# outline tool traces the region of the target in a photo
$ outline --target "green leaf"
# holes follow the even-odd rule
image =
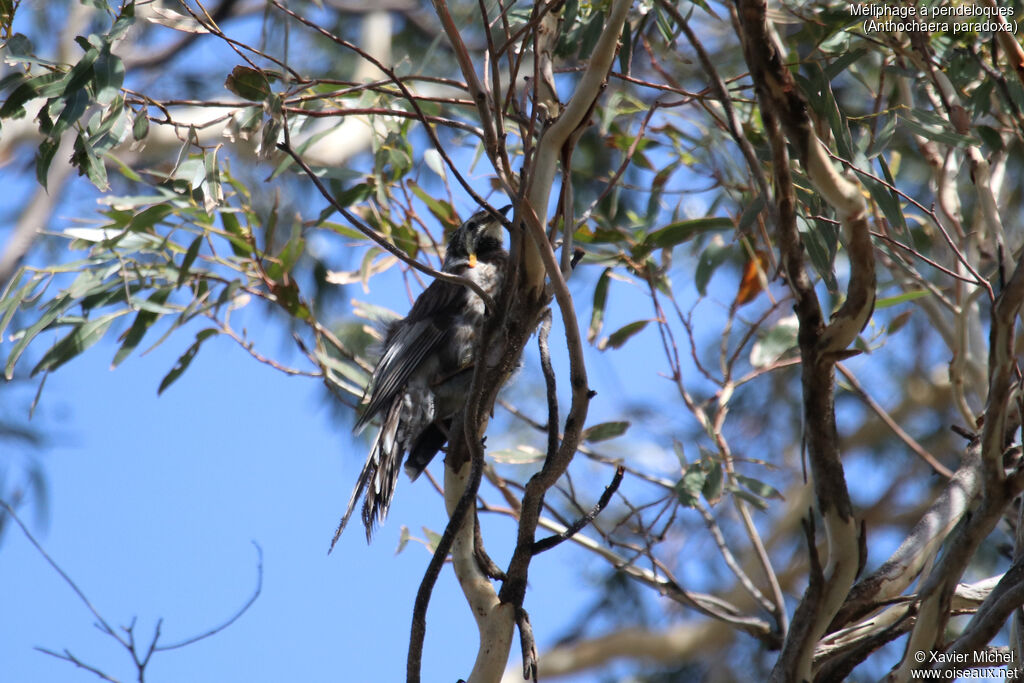
[[[149,309],[143,309],[138,312],[131,326],[125,335],[123,343],[116,353],[111,365],[111,369],[116,368],[136,348],[143,338],[146,332],[160,317],[159,313]],[[161,289],[153,293],[147,300],[149,304],[162,307],[170,295],[170,289]]]
[[[627,342],[632,337],[644,329],[650,321],[648,320],[640,320],[628,324],[620,328],[614,332],[608,337],[602,340],[598,345],[599,350],[604,350],[608,348],[619,348]]]
[[[129,231],[138,232],[146,231],[161,221],[174,210],[169,204],[157,204],[133,215],[126,227]]]
[[[337,204],[343,207],[347,207],[358,202],[363,201],[372,195],[374,188],[370,183],[360,182],[345,190],[334,197]]]
[[[177,287],[180,287],[186,280],[188,276],[189,270],[198,255],[202,243],[203,237],[201,234],[194,239],[188,248],[179,270],[177,281]]]
[[[701,254],[696,270],[694,278],[695,284],[699,294],[706,297],[707,291],[707,287],[714,272],[729,256],[731,248],[720,241],[716,241],[708,245]]]
[[[632,58],[632,31],[631,27],[627,22],[622,33],[621,42],[618,56],[620,73],[628,76],[630,69],[630,65]]]
[[[853,150],[852,140],[848,125],[837,103],[830,83],[821,67],[816,64],[808,69],[806,78],[795,74],[795,79],[803,91],[809,104],[819,115],[828,120],[839,155],[846,159],[852,158]]]
[[[30,278],[26,284],[21,285],[21,280],[27,272],[21,268],[7,286],[4,297],[0,304],[0,312],[2,316],[0,320],[0,343],[2,343],[4,333],[13,317],[26,298],[30,297],[43,278],[41,274]]]
[[[122,9],[113,25],[110,31],[105,38],[108,43],[113,43],[123,37],[135,22],[135,0],[130,0],[123,5]]]
[[[611,421],[602,423],[588,428],[583,431],[580,437],[582,441],[587,441],[592,443],[611,439],[619,436],[625,433],[630,426],[630,422],[626,421]]]
[[[951,124],[937,117],[927,117],[926,112],[915,109],[910,111],[910,116],[900,119],[904,126],[925,139],[960,147],[977,145],[978,141],[973,138],[956,133]],[[926,119],[926,122],[915,120],[915,118]]]
[[[68,77],[63,90],[64,94],[68,95],[83,87],[95,78],[94,65],[100,55],[100,51],[94,47],[89,47],[78,62],[72,68],[68,74]]]
[[[763,499],[746,490],[732,486],[729,490],[732,494],[748,502],[761,510],[767,510],[768,506]]]
[[[582,56],[588,56],[592,54],[603,30],[605,22],[605,13],[595,11],[587,21],[583,29],[579,43],[579,49],[578,54]]]
[[[909,291],[902,294],[877,300],[875,304],[875,309],[878,310],[893,306],[932,295],[929,290],[922,289]]]
[[[19,338],[8,357],[5,369],[5,375],[8,380],[13,378],[14,367],[27,346],[38,334],[46,328],[75,303],[75,298],[65,293],[54,300],[36,322],[21,332]]]
[[[725,217],[706,217],[680,221],[672,223],[665,227],[648,234],[642,243],[652,249],[657,248],[671,248],[690,239],[703,232],[729,230],[734,229],[735,224],[731,218]]]
[[[886,116],[882,125],[879,129],[866,153],[866,157],[869,159],[876,157],[887,149],[895,132],[899,118],[895,113],[889,116]]]
[[[400,536],[398,545],[395,551],[395,555],[400,554],[405,548],[411,538],[411,536],[408,526],[402,525],[400,529]]]
[[[765,205],[765,200],[763,195],[757,195],[747,206],[742,213],[738,222],[737,229],[738,233],[746,233],[764,209]]]
[[[422,189],[419,184],[412,180],[408,180],[407,185],[412,190],[416,197],[423,201],[434,217],[438,219],[445,228],[453,228],[459,225],[460,221],[454,209],[450,203],[446,201],[434,198],[431,194]]]
[[[232,71],[225,80],[225,86],[228,90],[242,98],[250,101],[263,102],[271,93],[270,83],[262,71],[238,64]]]
[[[290,273],[301,256],[304,253],[305,243],[301,236],[301,232],[297,231],[290,237],[279,256],[281,263],[281,269],[282,273]]]
[[[53,139],[57,139],[71,126],[78,121],[85,111],[90,102],[88,94],[83,90],[76,90],[66,97],[64,100],[65,105],[49,133],[49,137]]]
[[[229,239],[232,251],[235,256],[242,258],[248,257],[251,252],[251,246],[246,237],[247,233],[242,228],[236,215],[231,212],[221,211],[219,214],[225,229],[229,234]]]
[[[784,500],[782,494],[776,489],[770,485],[757,479],[752,478],[737,474],[734,476],[738,482],[757,496],[764,499],[771,499]]]
[[[564,28],[560,36],[555,52],[556,56],[563,57],[572,55],[578,42],[579,26],[576,25],[579,8],[579,0],[567,0],[564,6],[562,17],[562,25]]]
[[[54,370],[81,353],[99,341],[114,320],[128,312],[123,310],[111,313],[96,319],[90,320],[76,326],[71,332],[58,342],[41,358],[39,362],[31,372],[32,377],[42,371],[50,371]]]
[[[205,175],[204,180],[204,209],[211,215],[224,200],[224,193],[220,178],[220,168],[217,160],[218,146],[211,150],[206,150],[203,157]]]
[[[701,493],[711,506],[715,504],[720,500],[722,494],[724,477],[721,463],[715,461],[709,469]]]
[[[120,92],[125,76],[125,68],[121,59],[111,53],[108,46],[100,55],[94,64],[95,78],[94,84],[96,100],[101,105],[109,104]]]
[[[134,140],[139,141],[143,140],[148,135],[149,129],[149,124],[148,111],[146,107],[142,107],[135,115],[132,128],[132,135]]]
[[[423,159],[428,168],[441,178],[445,180],[446,176],[444,161],[440,153],[435,149],[429,149],[423,152]]]
[[[610,281],[611,268],[606,268],[599,278],[594,290],[593,299],[593,307],[591,319],[587,335],[587,341],[592,344],[600,332],[602,326]]]
[[[832,267],[838,246],[838,230],[833,224],[817,219],[812,226],[802,216],[798,216],[798,229],[812,265],[817,273],[824,280],[829,292],[838,292],[838,282],[835,277]]]
[[[34,51],[34,47],[30,39],[20,33],[16,33],[10,37],[4,46],[9,57],[30,57]],[[14,13],[10,0],[3,0],[5,19],[9,18],[8,12]],[[9,23],[5,25],[9,28]]]
[[[44,190],[48,189],[48,172],[59,146],[59,139],[46,139],[41,142],[36,154],[36,174],[37,180]]]
[[[796,316],[789,316],[780,320],[753,344],[750,355],[750,362],[753,367],[760,369],[772,364],[790,350],[796,347],[799,324]]]
[[[172,384],[185,372],[195,357],[204,341],[212,336],[219,334],[218,330],[214,328],[207,328],[197,333],[195,342],[185,351],[172,368],[162,380],[158,389],[158,395],[162,394]]]
[[[507,464],[515,464],[519,465],[539,462],[545,458],[545,453],[539,449],[525,444],[519,444],[513,449],[505,449],[488,452],[488,458],[500,463]]]
[[[824,69],[824,76],[829,81],[833,80],[850,66],[862,58],[869,51],[864,47],[853,50],[842,50],[840,56],[836,59]]]
[[[982,125],[977,125],[975,130],[986,146],[991,150],[995,152],[1001,152],[1006,148],[1001,133],[993,127]]]
[[[28,82],[24,82],[17,86],[7,98],[2,106],[0,106],[0,119],[13,118],[17,118],[25,115],[24,104],[33,99],[37,96],[37,89]],[[62,74],[53,74],[59,78]]]
[[[910,319],[914,312],[912,309],[907,309],[892,318],[886,328],[886,332],[888,335],[892,335],[899,331]]]
[[[675,491],[678,499],[681,504],[686,507],[696,507],[701,493],[706,482],[708,473],[701,463],[695,463],[686,469],[682,478],[675,486]]]
[[[85,174],[93,184],[101,191],[105,191],[109,188],[105,167],[103,163],[96,155],[91,145],[80,133],[75,140],[72,162],[79,170],[80,174]]]
[[[425,544],[427,548],[431,553],[435,552],[442,536],[426,527],[427,526],[423,526],[422,529],[426,537],[426,542]]]

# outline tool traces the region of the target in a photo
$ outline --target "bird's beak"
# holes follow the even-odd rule
[[[474,269],[477,264],[477,257],[476,253],[470,253],[468,259],[468,266]]]

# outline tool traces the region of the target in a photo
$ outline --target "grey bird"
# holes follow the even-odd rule
[[[358,434],[379,415],[381,424],[334,538],[339,538],[360,497],[366,491],[361,516],[369,542],[375,522],[383,522],[390,506],[402,461],[408,453],[404,468],[412,480],[418,477],[447,440],[452,416],[463,406],[472,374],[477,332],[487,311],[483,299],[465,285],[435,279],[417,298],[407,316],[387,326],[382,354],[368,384],[366,405],[353,430]],[[499,298],[507,255],[502,243],[501,222],[497,215],[484,209],[467,219],[448,239],[442,271],[470,279],[494,300]],[[499,210],[506,214],[510,205]]]

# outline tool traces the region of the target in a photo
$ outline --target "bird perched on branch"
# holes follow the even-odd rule
[[[367,389],[368,401],[354,429],[358,434],[378,415],[381,424],[333,541],[340,536],[361,494],[365,491],[362,518],[369,542],[375,522],[384,520],[390,506],[402,461],[408,453],[404,468],[411,479],[415,479],[447,441],[452,416],[463,406],[472,375],[477,332],[487,311],[484,300],[466,285],[435,279],[417,299],[406,317],[388,325],[381,355]],[[499,295],[508,253],[503,249],[500,215],[485,209],[468,218],[448,239],[442,271],[470,279],[494,301]],[[506,214],[510,205],[499,210]]]

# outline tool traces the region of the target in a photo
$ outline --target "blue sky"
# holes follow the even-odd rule
[[[390,518],[369,547],[358,525],[346,532],[331,557],[325,551],[366,450],[335,425],[317,381],[288,377],[252,360],[229,340],[213,340],[179,381],[158,399],[155,388],[180,351],[173,339],[144,358],[134,357],[113,373],[107,369],[115,346],[105,342],[49,377],[36,421],[51,431],[52,446],[44,454],[51,501],[47,520],[38,520],[27,506],[24,517],[43,545],[112,625],[126,625],[137,616],[138,639],[150,638],[157,619],[162,618],[163,643],[173,643],[205,631],[224,621],[249,598],[257,582],[255,541],[263,548],[263,592],[252,608],[229,629],[203,642],[153,656],[149,681],[397,680],[403,678],[411,605],[429,554],[417,543],[394,555],[401,524],[443,529],[442,503],[425,480],[401,483]],[[127,652],[92,626],[92,615],[17,529],[11,527],[0,548],[0,614],[0,656],[8,682],[99,680],[32,648],[67,650],[119,679],[134,679]],[[446,680],[470,669],[476,628],[449,570],[445,569],[430,606],[423,680]],[[580,558],[577,550],[565,547],[536,559],[528,604],[539,640],[545,645],[568,624],[587,593],[573,588],[570,570]],[[497,540],[511,535],[511,524],[498,521],[506,533],[490,533],[490,550],[501,558],[508,551]]]

